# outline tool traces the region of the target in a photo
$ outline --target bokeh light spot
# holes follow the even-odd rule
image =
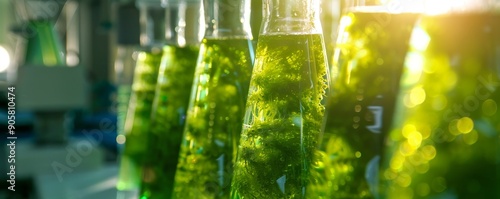
[[[478,134],[476,130],[472,130],[471,132],[464,135],[463,136],[463,141],[468,145],[472,145],[477,142],[478,138]]]
[[[401,169],[403,164],[405,160],[405,157],[402,155],[398,153],[399,154],[395,154],[390,163],[390,165],[391,169],[396,170],[396,171]]]
[[[118,135],[116,138],[116,142],[119,144],[124,144],[126,141],[126,137],[123,135]]]
[[[407,174],[403,173],[404,174],[399,175],[397,179],[396,180],[397,184],[402,187],[407,187],[411,184],[412,180],[411,176]]]
[[[402,133],[405,138],[408,138],[410,134],[411,133],[415,131],[416,131],[416,127],[415,126],[411,124],[408,124],[404,126],[402,132]]]
[[[414,131],[410,133],[408,137],[408,142],[411,146],[412,147],[415,149],[419,147],[422,141],[422,136],[419,131]]]
[[[411,145],[413,144],[410,144],[408,140],[404,142],[400,145],[400,153],[406,156],[410,156],[411,155],[415,152],[416,148]]]
[[[488,99],[484,101],[482,105],[482,111],[484,115],[489,116],[494,116],[492,115],[496,114],[498,107],[497,103],[493,100],[492,99]]]
[[[416,105],[418,105],[424,102],[426,98],[426,94],[424,89],[422,87],[418,87],[413,89],[412,90],[410,96],[411,101]]]
[[[474,127],[474,123],[472,119],[468,117],[463,117],[457,121],[457,128],[459,132],[463,134],[467,134],[467,133],[471,132]]]
[[[434,97],[432,102],[432,106],[434,110],[439,111],[443,110],[447,105],[448,102],[446,97],[442,95],[438,95]]]
[[[422,183],[418,185],[416,189],[417,195],[424,197],[428,195],[430,192],[430,186],[426,183]]]
[[[427,146],[423,146],[421,149],[422,154],[427,160],[431,160],[435,158],[436,154],[436,150],[434,146],[432,145],[425,145]]]
[[[422,134],[422,138],[425,139],[429,138],[431,134],[431,127],[430,129],[429,125],[423,124],[421,125],[420,126],[420,133]]]
[[[421,173],[419,174],[423,174],[425,173],[429,170],[430,166],[429,163],[425,162],[425,163],[419,165],[415,167],[416,172]]]
[[[410,46],[416,50],[421,51],[425,51],[427,48],[430,42],[431,38],[427,32],[420,27],[416,27],[413,31],[412,36],[410,40]]]
[[[458,129],[458,123],[459,119],[455,119],[451,121],[450,122],[448,125],[448,130],[452,135],[457,136],[461,134],[461,133]]]

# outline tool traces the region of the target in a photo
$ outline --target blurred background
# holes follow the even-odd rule
[[[141,37],[140,24],[140,13],[134,0],[0,0],[0,107],[0,129],[8,129],[8,87],[15,86],[15,135],[15,180],[15,193],[6,189],[10,184],[6,180],[1,180],[0,198],[33,198],[37,199],[78,198],[116,198],[116,187],[119,164],[118,160],[123,138],[119,136],[120,126],[117,120],[125,115],[126,110],[118,106],[122,96],[119,92],[121,84],[130,84],[137,53],[135,51],[140,44]],[[341,9],[340,0],[322,0],[322,19],[325,41],[331,56]],[[254,40],[258,41],[258,33],[262,16],[261,0],[252,0],[251,19]],[[8,134],[2,134],[2,138],[0,173],[6,173],[10,171],[7,161],[10,150],[6,144],[12,141],[7,139]]]

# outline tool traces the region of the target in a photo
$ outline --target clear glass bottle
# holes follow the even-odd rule
[[[175,179],[174,192],[173,198],[228,198],[233,164],[240,135],[254,58],[251,30],[249,20],[250,2],[246,0],[204,0],[206,28],[200,49],[186,122]]]
[[[153,31],[164,26],[165,17],[160,14],[165,11],[161,6],[161,0],[139,0],[135,2],[140,12],[141,37],[140,42],[141,46],[138,51],[132,86],[127,113],[124,126],[125,136],[125,145],[122,156],[122,163],[120,169],[120,174],[128,174],[128,176],[124,175],[120,175],[120,182],[117,186],[119,198],[133,198],[137,197],[140,187],[140,181],[142,174],[141,169],[145,162],[148,153],[147,138],[150,127],[150,119],[152,107],[161,60],[163,53],[162,49],[165,38],[156,36],[159,31]]]
[[[318,193],[308,188],[316,181],[311,171],[317,166],[317,148],[322,129],[325,110],[324,103],[329,84],[329,73],[326,52],[319,15],[319,0],[263,0],[264,16],[257,46],[256,59],[251,82],[243,128],[231,189],[231,198],[319,198]]]
[[[116,105],[117,103],[117,139],[118,147],[121,155],[123,151],[125,140],[125,128],[126,116],[128,111],[129,101],[131,96],[132,90],[132,85],[136,62],[134,58],[134,54],[137,55],[137,46],[120,46],[117,50],[117,57],[115,63],[115,71],[117,90]],[[138,179],[131,179],[134,177],[129,173],[129,169],[125,169],[128,165],[132,164],[127,156],[120,156],[120,167],[121,167],[119,176],[117,184],[117,190],[123,190],[127,189],[127,184],[134,184],[128,182],[138,182]]]
[[[122,155],[131,160],[133,164],[128,164],[127,168],[122,167],[121,169],[126,169],[130,178],[136,180],[128,181],[129,184],[122,186],[127,187],[125,191],[135,194],[139,189],[141,172],[141,168],[144,164],[146,159],[148,150],[147,139],[150,127],[150,118],[155,91],[156,84],[158,76],[158,71],[161,60],[162,54],[161,48],[152,48],[150,49],[142,49],[138,54],[137,62],[135,67],[134,78],[131,95],[129,101],[128,111],[126,116],[124,129],[125,133],[125,147]]]
[[[345,9],[341,19],[338,37],[332,63],[337,73],[332,85],[332,92],[328,100],[328,110],[324,136],[321,148],[325,166],[322,172],[329,185],[321,188],[330,198],[378,198],[379,170],[379,164],[382,157],[384,140],[387,135],[393,116],[394,105],[399,87],[399,80],[401,75],[412,28],[418,17],[416,13],[410,12],[404,7],[392,7],[376,2],[355,3],[351,1],[345,1]]]
[[[166,7],[166,27],[167,45],[163,47],[163,55],[160,67],[151,117],[151,130],[148,140],[148,157],[143,168],[143,174],[140,195],[140,199],[153,198],[166,199],[171,198],[182,136],[185,124],[186,115],[194,77],[200,42],[204,28],[201,26],[205,24],[201,19],[201,0],[168,0],[163,2]]]
[[[499,62],[500,36],[500,20],[499,5],[489,4],[493,1],[475,1],[450,1],[429,7],[424,11],[430,11],[434,14],[427,14],[420,19],[414,29],[410,41],[410,49],[407,55],[398,98],[395,119],[387,141],[387,156],[384,162],[382,176],[386,186],[384,198],[392,199],[427,198],[454,198],[458,199],[473,198],[500,198],[500,111],[498,107],[500,103],[500,66]]]
[[[135,162],[129,156],[123,155],[126,139],[125,128],[126,116],[128,111],[130,96],[131,98],[133,80],[139,47],[139,39],[140,30],[130,31],[132,29],[139,29],[139,12],[134,2],[130,2],[130,0],[116,0],[118,8],[117,15],[117,41],[118,45],[116,51],[116,56],[114,66],[115,77],[114,80],[117,88],[116,95],[116,100],[117,130],[117,135],[116,139],[119,153],[119,171],[116,185],[117,193],[117,199],[131,199],[137,197],[137,188],[140,176],[133,171],[137,171]]]
[[[133,79],[136,63],[137,54],[137,50],[138,46],[119,46],[117,49],[117,57],[114,64],[115,71],[115,75],[117,90],[117,97],[116,101],[117,107],[117,135],[124,135],[124,130],[126,114],[128,109],[129,101],[132,88]]]

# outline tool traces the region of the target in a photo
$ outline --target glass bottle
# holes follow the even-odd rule
[[[204,0],[204,4],[206,27],[200,50],[187,116],[175,179],[174,192],[173,198],[228,198],[233,164],[240,135],[254,58],[254,52],[252,44],[252,35],[249,20],[250,2],[246,0]]]
[[[114,64],[117,89],[117,97],[116,101],[117,105],[117,135],[124,135],[124,127],[126,115],[128,108],[131,90],[135,68],[137,55],[137,46],[119,46],[117,49],[117,57]],[[123,139],[122,137],[117,139]]]
[[[256,60],[254,67],[246,109],[243,128],[231,188],[231,198],[319,198],[316,192],[307,188],[316,180],[311,172],[316,165],[317,159],[317,148],[321,132],[325,110],[324,101],[329,85],[328,66],[326,52],[319,15],[319,0],[263,0],[264,16],[257,46]]]
[[[144,173],[142,178],[140,198],[144,199],[149,198],[155,198],[166,199],[171,198],[174,180],[187,110],[193,82],[200,41],[202,36],[204,22],[201,19],[201,0],[168,0],[163,1],[166,7],[166,27],[167,45],[163,47],[163,55],[160,67],[151,117],[151,131],[148,140],[148,157],[143,168]]]
[[[49,66],[63,66],[65,65],[63,48],[60,40],[54,28],[53,22],[45,19],[41,19],[39,20],[30,20],[28,23],[29,31],[32,31],[32,36],[28,36],[26,48],[25,60],[25,64],[31,64]]]
[[[14,3],[17,12],[23,21],[23,26],[18,28],[16,31],[26,38],[26,45],[24,51],[24,56],[22,64],[29,65],[54,66],[65,66],[65,62],[64,49],[59,35],[55,28],[54,23],[63,7],[58,5],[54,6],[54,2],[50,2],[33,0],[19,0]],[[47,8],[51,8],[48,11]]]
[[[117,199],[122,199],[137,198],[137,188],[140,176],[137,172],[136,163],[128,156],[123,154],[126,140],[125,125],[132,89],[133,80],[136,63],[138,55],[139,45],[139,31],[130,31],[130,29],[139,26],[139,12],[134,3],[128,1],[119,1],[118,8],[117,42],[116,57],[114,66],[115,74],[115,83],[117,87],[116,98],[117,130],[117,135],[116,139],[120,155],[119,158],[119,167],[118,180],[116,184],[117,192]]]
[[[125,130],[125,145],[122,157],[130,159],[132,163],[128,164],[127,168],[123,167],[119,169],[126,169],[130,179],[127,184],[123,184],[124,191],[134,194],[139,190],[141,171],[141,167],[144,163],[147,156],[147,150],[148,146],[146,145],[148,133],[150,128],[150,118],[155,90],[158,74],[158,69],[161,61],[162,51],[160,48],[153,48],[149,49],[143,49],[138,53],[137,62],[135,68],[131,95],[129,101],[129,105],[125,121],[124,132]],[[122,189],[120,184],[119,190]]]
[[[135,1],[140,13],[140,24],[141,28],[140,41],[141,46],[138,52],[129,102],[124,128],[125,134],[125,146],[123,151],[122,158],[131,161],[122,162],[120,169],[120,173],[129,175],[121,175],[120,178],[128,178],[128,180],[121,180],[117,187],[119,191],[118,197],[132,198],[137,197],[140,188],[141,166],[143,166],[147,155],[148,146],[146,144],[150,126],[150,119],[153,101],[158,75],[159,68],[163,52],[162,50],[164,37],[155,36],[160,31],[154,31],[159,27],[164,27],[164,21],[165,17],[160,14],[165,11],[161,6],[161,0],[139,0]]]
[[[325,166],[322,171],[324,178],[328,182],[328,186],[321,187],[321,191],[328,195],[328,198],[378,198],[379,165],[383,150],[384,139],[387,135],[393,116],[394,105],[399,87],[399,82],[412,28],[419,15],[414,12],[410,12],[404,7],[397,8],[382,4],[366,2],[362,4],[349,1],[345,1],[345,9],[340,21],[339,32],[332,62],[333,67],[338,71],[332,85],[332,91],[327,103],[328,110],[324,136],[321,148]]]
[[[500,102],[500,14],[498,5],[489,4],[490,1],[449,1],[425,9],[433,14],[427,14],[421,18],[413,30],[410,42],[410,49],[407,55],[398,98],[394,122],[387,141],[387,155],[383,167],[383,179],[386,184],[387,199],[427,198],[454,198],[458,199],[473,198],[500,198],[500,113],[498,109]]]

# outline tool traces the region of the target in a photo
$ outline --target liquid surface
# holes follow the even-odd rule
[[[332,93],[328,103],[328,115],[325,130],[324,141],[321,146],[323,161],[326,167],[319,171],[329,185],[321,187],[319,191],[331,198],[355,199],[368,198],[376,198],[378,186],[378,166],[382,153],[384,140],[392,120],[394,105],[399,87],[399,82],[411,32],[417,18],[417,14],[391,14],[379,12],[350,12],[343,16],[340,26],[341,27],[333,66],[340,72],[333,82]]]
[[[460,199],[477,198],[500,198],[500,114],[498,107],[500,100],[500,15],[487,13],[463,13],[424,17],[412,33],[411,50],[408,55],[395,117],[395,122],[388,141],[388,153],[382,174],[386,182],[387,198],[405,199],[410,198],[456,198]]]
[[[328,85],[328,72],[324,45],[321,34],[314,35],[261,35],[258,42],[256,63],[254,68],[244,123],[244,127],[236,164],[231,193],[231,198],[304,198],[305,190],[310,181],[309,171],[313,164],[318,139],[321,129],[325,109],[322,102]]]
[[[254,54],[251,40],[243,39],[204,39],[201,47],[189,106],[177,170],[175,178],[174,193],[173,198],[195,198],[199,199],[228,198],[233,165],[237,146],[240,136],[245,106],[254,58]]]
[[[159,75],[152,107],[151,122],[151,126],[150,133],[147,140],[148,150],[148,156],[143,169],[143,174],[141,192],[141,199],[167,199],[171,197],[173,189],[173,185],[179,152],[185,121],[194,75],[199,48],[197,47],[182,47],[166,46],[163,50],[163,56],[161,62]]]

